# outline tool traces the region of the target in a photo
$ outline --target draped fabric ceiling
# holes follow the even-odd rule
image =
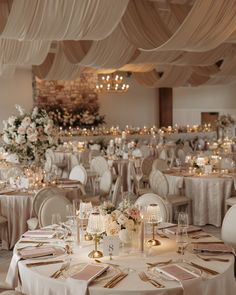
[[[81,72],[110,73],[117,71],[131,71],[138,82],[147,87],[170,87],[224,84],[236,82],[236,18],[236,0],[230,0],[65,0],[0,0],[0,75],[12,74],[16,66],[27,65],[32,65],[34,73],[41,79],[63,79],[68,80],[77,78]]]

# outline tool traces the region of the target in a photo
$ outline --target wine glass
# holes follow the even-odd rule
[[[189,225],[189,222],[188,213],[184,212],[179,212],[178,217],[178,228],[185,228],[187,229]]]
[[[68,204],[67,206],[66,204],[66,214],[67,222],[70,226],[73,225],[74,221],[74,209],[72,204]]]
[[[180,251],[181,256],[180,260],[177,262],[184,262],[184,258],[185,250],[187,246],[189,241],[188,238],[187,228],[182,227],[178,227],[176,234],[176,242],[178,246],[178,254]]]

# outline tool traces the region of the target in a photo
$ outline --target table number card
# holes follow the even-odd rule
[[[119,248],[120,242],[119,237],[113,236],[107,236],[103,238],[103,252],[104,256],[115,256],[119,254]]]

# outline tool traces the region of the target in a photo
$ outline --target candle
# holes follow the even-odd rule
[[[142,217],[140,225],[140,251],[143,252],[144,250],[144,224],[143,217]]]

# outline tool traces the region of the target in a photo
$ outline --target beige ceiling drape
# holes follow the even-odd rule
[[[236,80],[236,71],[234,67],[236,60],[236,0],[205,0],[185,1],[161,0],[163,1],[138,0],[5,0],[0,2],[0,75],[14,73],[15,66],[22,65],[33,65],[33,71],[39,77],[45,79],[74,79],[83,71],[98,73],[109,73],[117,71],[131,71],[138,82],[148,87],[169,87],[206,85],[232,83]]]

